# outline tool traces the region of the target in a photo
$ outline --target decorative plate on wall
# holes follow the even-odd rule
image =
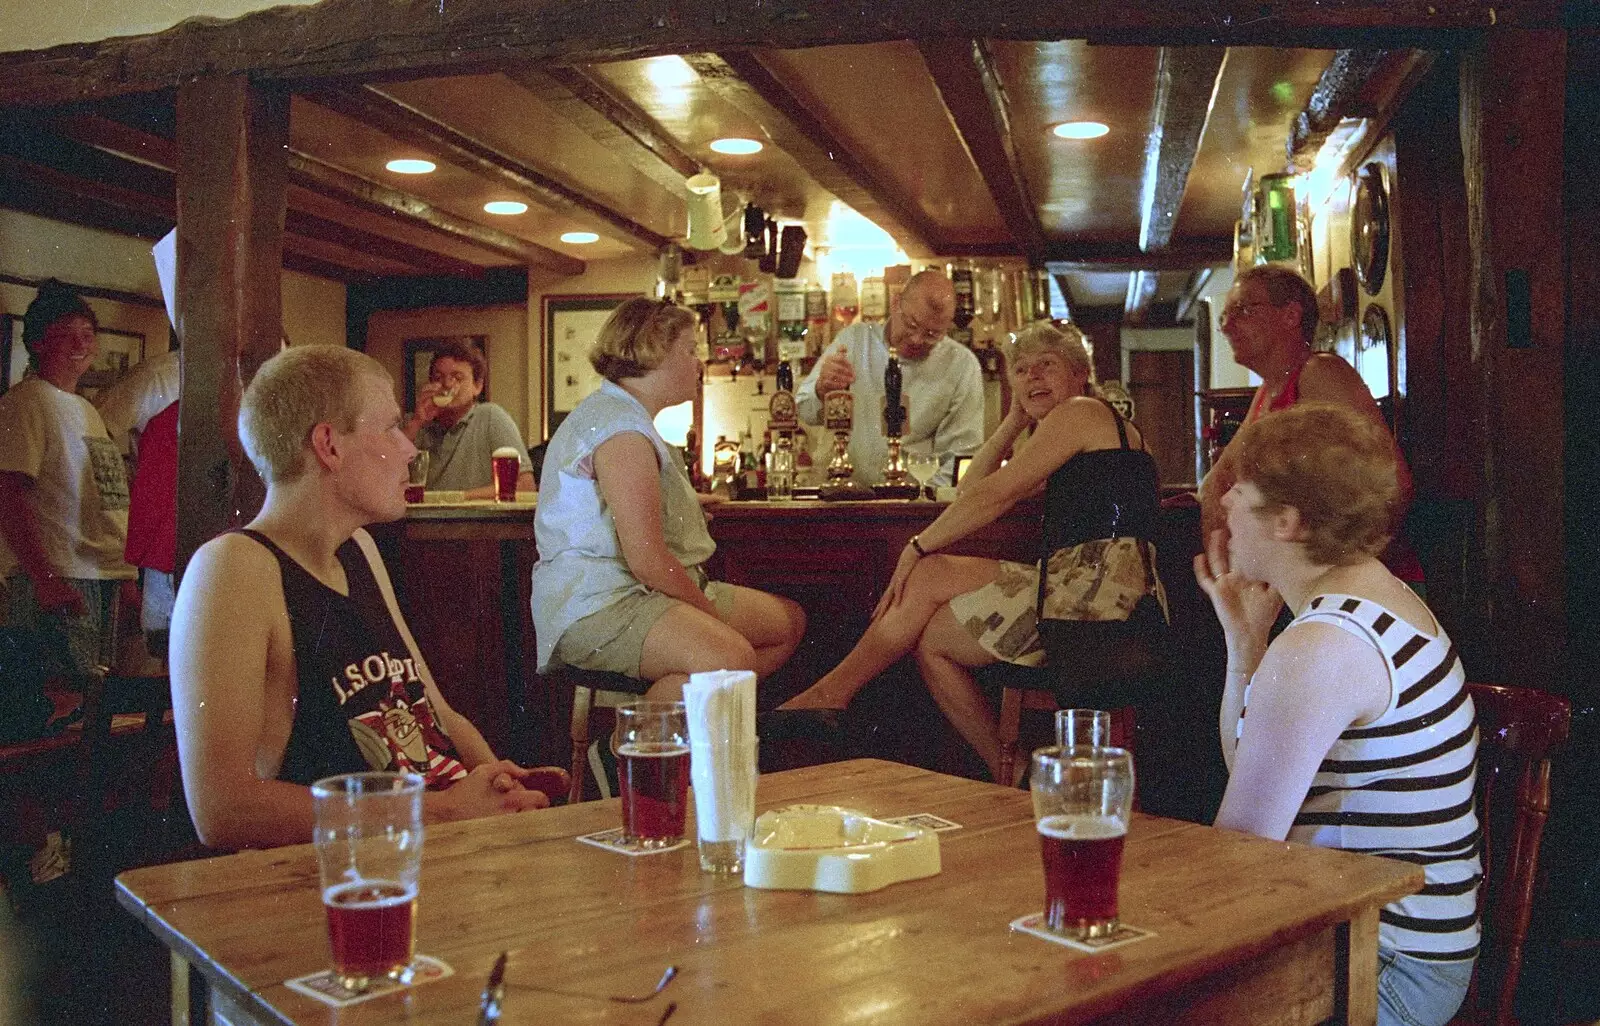
[[[1357,173],[1351,219],[1351,246],[1358,278],[1368,295],[1378,295],[1386,274],[1390,242],[1390,211],[1382,164],[1370,161]]]

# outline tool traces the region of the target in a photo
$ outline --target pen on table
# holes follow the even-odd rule
[[[498,1026],[500,1021],[501,1007],[504,995],[504,974],[508,953],[503,951],[496,960],[483,993],[479,1026]]]

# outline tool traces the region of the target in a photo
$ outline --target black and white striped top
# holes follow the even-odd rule
[[[1380,946],[1420,958],[1442,962],[1474,957],[1478,948],[1477,890],[1483,877],[1478,853],[1480,832],[1474,806],[1477,739],[1476,716],[1457,651],[1446,635],[1424,632],[1373,601],[1327,593],[1314,598],[1294,623],[1331,623],[1370,641],[1383,653],[1390,667],[1391,701],[1382,715],[1367,725],[1345,730],[1323,759],[1288,839],[1322,846],[1395,858],[1423,866],[1426,884],[1422,891],[1384,907],[1380,916]]]

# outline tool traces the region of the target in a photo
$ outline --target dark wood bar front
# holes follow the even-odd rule
[[[411,627],[448,701],[477,724],[495,750],[527,763],[560,764],[566,760],[571,695],[535,673],[535,643],[530,611],[530,575],[537,557],[531,503],[504,506],[414,507],[405,521],[375,528]],[[763,708],[774,706],[834,666],[860,637],[907,541],[930,523],[947,504],[888,500],[861,502],[728,502],[710,507],[710,529],[719,547],[709,569],[715,578],[784,595],[802,604],[808,618],[805,640],[790,663],[763,685]],[[1165,509],[1158,538],[1159,570],[1168,587],[1174,615],[1172,670],[1156,692],[1139,703],[1142,789],[1152,810],[1207,821],[1224,785],[1214,726],[1224,659],[1220,634],[1188,566],[1199,540],[1194,509]],[[963,744],[952,737],[908,660],[892,668],[857,698],[860,752],[940,769],[978,772]],[[1037,554],[1040,508],[1025,502],[950,552],[1031,561]]]

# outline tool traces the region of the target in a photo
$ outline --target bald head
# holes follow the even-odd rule
[[[895,301],[888,328],[888,341],[902,357],[913,360],[923,359],[939,340],[948,333],[953,323],[955,308],[955,292],[950,280],[942,271],[929,269],[913,275]]]

